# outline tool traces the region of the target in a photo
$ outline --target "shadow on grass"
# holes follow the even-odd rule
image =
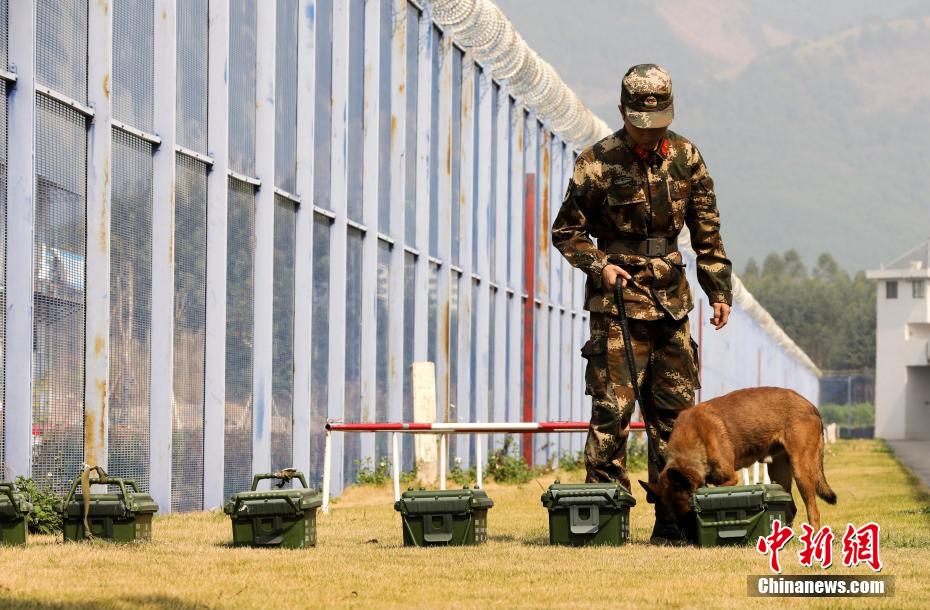
[[[523,539],[522,542],[525,546],[550,546],[550,543],[548,535],[544,536],[529,536]]]
[[[143,595],[141,596],[128,596],[117,599],[79,601],[71,600],[64,602],[52,602],[35,599],[16,599],[4,598],[2,602],[3,608],[15,610],[34,609],[45,610],[81,610],[143,608],[168,608],[184,610],[197,610],[214,607],[210,604],[191,602],[175,597],[155,595]]]

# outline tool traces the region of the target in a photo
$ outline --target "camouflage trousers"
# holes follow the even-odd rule
[[[699,386],[697,346],[691,338],[687,316],[680,322],[667,317],[655,321],[629,320],[631,340],[643,400],[646,404],[641,406],[648,442],[648,466],[650,482],[656,482],[665,462],[665,449],[678,413],[694,405],[694,389]],[[626,451],[630,420],[634,410],[635,398],[623,344],[623,337],[619,318],[606,314],[591,312],[590,317],[591,336],[582,349],[582,355],[586,360],[586,393],[592,397],[592,413],[585,451],[585,460],[588,482],[618,481],[629,489],[630,483],[626,470]]]

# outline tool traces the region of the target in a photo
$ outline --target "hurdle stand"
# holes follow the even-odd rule
[[[393,490],[395,501],[400,499],[400,467],[399,434],[433,434],[439,436],[439,486],[441,490],[446,490],[446,478],[448,445],[447,438],[448,434],[476,434],[476,488],[483,488],[483,450],[482,435],[497,433],[573,433],[586,432],[591,424],[587,422],[490,422],[470,423],[448,422],[424,423],[352,423],[326,422],[325,431],[322,513],[328,513],[331,487],[331,436],[333,432],[353,433],[376,432],[391,432],[392,470]],[[646,428],[642,422],[630,422],[630,430],[642,431]]]

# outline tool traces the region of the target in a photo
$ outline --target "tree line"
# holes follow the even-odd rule
[[[875,360],[876,290],[875,283],[867,279],[863,270],[850,277],[829,253],[819,255],[815,266],[809,272],[798,252],[792,249],[782,254],[772,252],[764,259],[761,269],[753,257],[748,260],[741,278],[745,286],[786,332],[810,357],[817,366],[824,370],[853,370],[874,369]]]

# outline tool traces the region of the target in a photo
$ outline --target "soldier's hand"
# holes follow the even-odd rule
[[[607,264],[602,271],[602,278],[605,286],[610,290],[614,290],[618,276],[621,278],[621,284],[624,288],[627,284],[627,281],[631,279],[631,275],[620,267],[612,264]]]
[[[730,306],[724,303],[713,303],[714,316],[710,320],[717,331],[724,327],[727,323],[731,308]]]

